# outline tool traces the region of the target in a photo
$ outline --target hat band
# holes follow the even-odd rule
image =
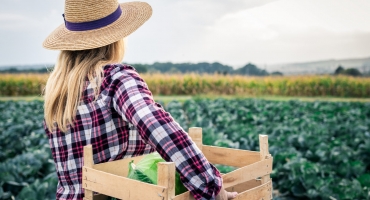
[[[122,11],[120,5],[118,5],[118,8],[111,14],[103,18],[96,20],[87,22],[83,22],[79,23],[69,22],[66,20],[65,19],[65,15],[63,14],[64,19],[66,28],[71,31],[85,31],[97,29],[107,26],[116,21],[121,15]]]

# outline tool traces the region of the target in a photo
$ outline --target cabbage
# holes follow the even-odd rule
[[[153,184],[157,185],[157,175],[158,177],[157,164],[159,162],[166,162],[156,151],[155,153],[149,154],[145,156],[144,157],[144,158],[135,165],[133,160],[129,163],[129,167],[128,178],[132,179],[151,184]],[[175,174],[175,195],[177,195],[185,192],[188,191],[184,186],[180,179],[180,175],[177,171]]]

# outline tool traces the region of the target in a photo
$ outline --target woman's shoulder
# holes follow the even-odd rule
[[[137,94],[139,92],[147,93],[150,95],[152,95],[150,91],[148,91],[148,85],[139,74],[137,70],[133,66],[126,64],[111,64],[104,67],[104,70],[107,75],[104,79],[102,83],[102,90],[105,90],[106,95],[112,97],[124,93],[128,94],[128,96]],[[130,90],[130,92],[126,91]]]
[[[111,64],[104,66],[105,77],[105,81],[104,81],[106,85],[127,83],[133,84],[133,83],[147,86],[145,82],[139,74],[137,70],[132,66],[127,64],[115,63],[116,64]]]
[[[109,64],[103,67],[104,71],[107,75],[113,75],[117,73],[134,73],[138,74],[138,72],[133,66],[126,64],[116,63],[112,63],[114,64]]]

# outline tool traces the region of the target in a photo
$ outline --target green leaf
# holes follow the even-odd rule
[[[175,195],[178,195],[188,191],[188,190],[183,184],[180,178],[179,172],[178,174],[176,171],[175,178]]]
[[[358,180],[364,188],[365,187],[366,187],[370,188],[370,174],[368,173],[364,174],[362,174],[358,179]]]
[[[38,190],[37,192],[34,188],[28,187],[23,188],[22,190],[17,197],[18,199],[27,200],[32,200],[37,199],[41,196],[38,196]]]
[[[132,179],[151,184],[157,184],[158,169],[157,164],[160,162],[165,162],[165,160],[156,152],[153,153],[145,155],[143,159],[139,161],[136,165],[133,163],[133,159],[129,164],[128,168],[129,166],[128,178]],[[184,192],[187,191],[180,179],[180,175],[176,172],[175,177],[175,191],[176,195]]]
[[[304,188],[299,184],[297,184],[293,186],[292,189],[293,194],[297,197],[303,197],[305,196],[305,192],[306,192]]]

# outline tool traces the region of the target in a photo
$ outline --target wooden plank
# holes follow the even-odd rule
[[[270,175],[266,175],[261,177],[262,183],[266,183],[266,182],[270,181]]]
[[[198,147],[202,152],[202,145],[203,147],[202,138],[202,128],[196,127],[193,127],[189,128],[189,135],[194,143],[198,146]]]
[[[241,193],[247,190],[249,190],[258,186],[262,185],[262,184],[261,180],[257,179],[255,179],[242,183],[226,188],[226,191],[231,192],[236,192]]]
[[[176,170],[175,167],[175,163],[171,162],[160,162],[157,164],[158,168],[157,184],[166,188],[167,188],[167,193],[168,199],[173,199],[175,196],[175,174]]]
[[[266,200],[270,198],[270,195],[272,186],[271,182],[268,182],[262,185],[238,194],[236,198],[232,199],[235,200]]]
[[[260,133],[259,137],[259,141],[260,155],[261,156],[260,159],[263,160],[269,157],[270,153],[269,155],[268,142],[268,136],[266,135],[261,135]],[[269,175],[267,175],[262,177],[261,176],[262,183],[265,183],[269,181],[270,179]]]
[[[259,141],[260,155],[260,159],[262,160],[266,158],[269,154],[268,145],[268,136],[266,135],[261,135],[260,133],[259,137]]]
[[[238,192],[238,196],[237,197],[232,200],[234,200],[238,199],[239,200],[258,200],[263,198],[265,199],[270,196],[267,194],[266,196],[266,191],[270,193],[271,185],[272,184],[266,183],[262,185],[260,180],[255,179],[250,181],[233,186],[226,189],[229,192],[234,192],[234,191]],[[189,193],[191,192],[187,192],[180,195],[178,195],[172,200],[194,200],[193,196]],[[259,198],[259,193],[263,194],[262,195],[262,198]]]
[[[175,200],[195,200],[195,199],[189,191],[184,193],[183,193],[179,195],[175,196],[176,197],[172,199]]]
[[[259,137],[259,141],[261,160],[268,158],[270,156],[268,146],[269,148],[268,141],[268,136],[266,135],[261,135],[260,133]],[[270,176],[269,174],[261,177],[261,181],[262,183],[266,183],[270,181]],[[271,197],[270,197],[272,200],[272,189],[271,192]]]
[[[87,167],[82,167],[85,172],[86,179],[83,179],[83,188],[93,191],[109,196],[126,200],[152,199],[156,199],[160,200],[167,199],[167,188],[157,185],[149,184],[134,180],[108,173],[100,171]]]
[[[128,173],[128,163],[134,160],[134,163],[137,164],[145,155],[141,156],[139,156],[135,157],[127,158],[119,160],[102,163],[94,165],[94,167],[93,168],[98,170],[113,174],[120,176],[122,176],[127,177]]]
[[[255,151],[251,151],[228,148],[218,147],[213,146],[203,145],[203,153],[209,162],[210,162],[214,164],[220,164],[230,166],[239,167],[243,167],[259,161],[260,161],[260,153]]]
[[[238,184],[246,182],[256,178],[261,177],[272,172],[272,158],[268,158],[268,159],[263,160],[235,170],[229,173],[222,176],[223,178],[224,187],[227,188],[234,186]]]
[[[94,163],[93,158],[93,152],[92,145],[86,145],[88,146],[84,146],[83,152],[84,160],[84,166],[88,167],[93,168]],[[84,200],[94,200],[94,196],[93,191],[88,189],[84,189]],[[83,180],[84,179],[86,179],[86,174],[84,170],[82,173]]]

